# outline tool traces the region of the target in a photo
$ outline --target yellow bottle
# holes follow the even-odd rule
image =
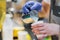
[[[0,0],[0,29],[1,31],[2,27],[5,17],[6,11],[6,0]]]
[[[32,40],[30,35],[28,34],[26,35],[27,39],[28,40]]]
[[[18,37],[18,32],[21,31],[22,31],[26,28],[22,27],[14,27],[13,30],[13,37]]]

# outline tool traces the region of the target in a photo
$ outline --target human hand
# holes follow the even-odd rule
[[[30,12],[32,10],[41,11],[42,5],[41,3],[32,1],[28,1],[23,7],[24,8],[22,8],[24,13],[26,14]]]
[[[59,25],[51,23],[36,23],[32,24],[32,28],[31,26],[33,32],[34,32],[35,35],[42,35],[38,37],[38,39],[42,39],[41,40],[46,37],[49,36],[54,35],[58,35],[59,33]]]

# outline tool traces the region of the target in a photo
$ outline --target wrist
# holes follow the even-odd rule
[[[52,25],[53,30],[52,28],[53,34],[52,35],[60,36],[59,35],[59,30],[60,26],[58,24],[50,23],[50,25]]]
[[[60,25],[57,24],[58,30],[57,28],[58,31],[56,35],[59,36],[60,32]]]
[[[54,25],[57,27],[56,34],[58,37],[60,33],[60,25],[56,24]]]

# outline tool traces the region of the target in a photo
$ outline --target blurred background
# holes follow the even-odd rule
[[[4,30],[2,28],[3,27],[3,21],[7,22],[4,24],[5,27],[7,26],[8,29],[10,26],[9,25],[12,25],[12,22],[13,22],[13,26],[15,26],[13,28],[14,29],[14,33],[13,33],[14,34],[13,37],[14,37],[14,40],[17,40],[18,38],[17,38],[18,37],[18,34],[17,33],[18,31],[24,31],[26,29],[24,28],[23,24],[25,22],[25,23],[29,23],[29,22],[35,22],[30,18],[26,20],[23,20],[24,22],[22,22],[22,20],[21,20],[21,15],[23,14],[21,12],[16,12],[21,10],[25,3],[28,1],[37,1],[37,2],[40,2],[41,4],[42,0],[6,0],[5,2],[6,2],[6,4],[3,2],[4,5],[1,5],[4,9],[2,10],[4,12],[3,14],[2,13],[0,13],[1,15],[0,15],[0,22],[2,23],[0,24],[0,40],[4,39],[2,38],[3,36],[2,36],[5,30],[6,31],[5,29]],[[51,7],[50,7],[50,12],[48,13],[48,16],[45,17],[45,20],[46,22],[50,22],[50,23],[57,23],[57,24],[60,24],[60,18],[59,18],[60,17],[60,1],[59,0],[58,1],[57,0],[51,0]],[[28,40],[31,40],[31,38],[30,35],[27,35]],[[9,33],[8,32],[5,32],[8,33],[9,36]],[[2,18],[2,21],[1,21],[1,18]],[[31,21],[28,21],[28,20],[31,20]],[[0,4],[2,3],[1,1]],[[58,21],[59,23],[56,22]],[[28,27],[29,25],[27,25]],[[6,35],[4,37],[6,37]],[[25,21],[28,21],[28,22]],[[6,11],[4,12],[4,11]],[[2,15],[4,15],[2,16]],[[58,18],[58,20],[57,19]],[[4,20],[4,19],[6,19]],[[12,21],[11,20],[12,19]],[[8,20],[6,21],[6,20]],[[19,22],[21,22],[19,23]],[[12,31],[12,30],[10,29]],[[16,29],[18,29],[16,30]],[[53,38],[55,40],[55,39]],[[6,6],[5,5],[6,5]],[[4,6],[5,6],[5,7]],[[0,7],[1,8],[1,7]],[[0,10],[1,11],[1,10]],[[6,12],[6,13],[5,13]],[[57,16],[57,17],[56,17]],[[56,21],[55,20],[56,20]],[[8,25],[8,26],[7,25]],[[26,25],[25,25],[26,26]],[[8,27],[9,26],[9,27]],[[3,30],[3,31],[2,30]],[[30,30],[29,30],[30,31]],[[23,32],[24,33],[24,32]],[[26,33],[26,32],[25,32]],[[31,33],[32,34],[32,33]],[[57,39],[56,40],[57,40]]]

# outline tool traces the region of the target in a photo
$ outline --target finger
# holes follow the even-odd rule
[[[34,23],[30,25],[33,27],[39,25],[36,23]]]
[[[41,39],[37,39],[40,40],[45,40],[43,38]]]
[[[39,32],[34,32],[34,35],[39,35],[41,33]]]
[[[42,34],[40,35],[36,35],[38,39],[43,39],[48,36],[46,35],[48,34]]]
[[[45,25],[48,24],[43,22],[43,21],[40,21],[33,23],[32,26],[35,25]]]
[[[33,32],[37,32],[44,31],[46,29],[42,28],[35,28],[31,31]]]
[[[36,30],[40,31],[45,30],[45,27],[39,27],[31,29],[35,31]]]
[[[34,26],[40,24],[40,21],[34,23],[30,26]]]
[[[41,31],[45,30],[45,27],[39,27],[38,30]]]
[[[38,30],[32,30],[32,32],[41,32]]]
[[[39,32],[41,33],[39,34],[44,34],[48,33],[44,30]]]
[[[30,11],[25,7],[23,7],[23,11],[24,13],[28,13]]]
[[[35,29],[33,28],[38,28],[37,24],[36,26],[33,26],[30,28]]]
[[[45,25],[35,24],[36,25],[33,24],[31,28],[33,29],[34,28],[43,27]]]
[[[35,9],[37,5],[36,2],[31,8],[31,10],[35,10]]]
[[[41,39],[37,39],[39,40],[43,40],[43,38]]]
[[[40,26],[44,25],[43,21],[39,21],[37,22],[36,22],[31,25],[32,27],[35,26],[39,25]]]
[[[43,39],[44,37],[44,35],[36,35],[38,39]]]
[[[36,34],[40,34],[40,31],[36,30],[32,30],[32,31],[36,36]]]
[[[33,31],[35,35],[38,34],[47,34],[46,31]]]

